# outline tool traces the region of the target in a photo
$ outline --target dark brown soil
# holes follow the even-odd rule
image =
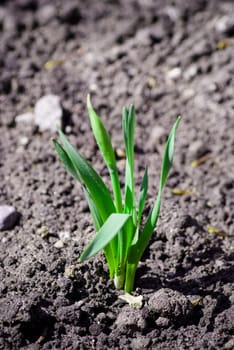
[[[0,232],[0,325],[0,349],[8,350],[19,349],[124,349],[229,350],[234,348],[234,175],[234,80],[234,1],[135,0],[95,1],[2,0],[0,7],[0,204],[14,205],[21,215],[20,222],[14,229]],[[108,279],[107,267],[101,254],[83,265],[77,264],[77,258],[94,233],[89,213],[81,191],[59,163],[50,142],[53,132],[39,132],[35,126],[15,122],[15,117],[32,108],[41,96],[51,93],[59,95],[65,110],[65,128],[71,140],[105,178],[107,173],[91,135],[85,104],[87,92],[91,92],[93,102],[111,134],[116,148],[122,148],[121,121],[121,108],[134,101],[137,112],[136,151],[136,183],[139,184],[145,164],[149,165],[150,186],[149,203],[156,197],[163,146],[167,134],[177,115],[181,113],[182,121],[178,131],[174,163],[164,195],[163,205],[156,232],[138,270],[135,293],[143,295],[144,303],[140,310],[133,309],[118,298],[119,294]],[[69,236],[63,247],[54,247],[63,231],[67,231]],[[58,63],[46,70],[45,63],[52,60]],[[119,159],[119,168],[123,175],[123,160]],[[173,194],[175,188],[185,191],[177,195]]]

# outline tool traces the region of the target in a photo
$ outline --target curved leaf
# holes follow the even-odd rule
[[[115,207],[109,191],[104,183],[100,177],[90,164],[79,154],[70,143],[62,132],[63,131],[59,130],[59,134],[63,144],[63,147],[74,167],[79,175],[79,180],[87,189],[93,201],[98,209],[103,221],[105,221],[108,216],[115,211]]]
[[[116,213],[109,216],[109,217],[101,228],[97,233],[94,238],[88,245],[87,247],[82,254],[79,261],[83,261],[88,259],[95,255],[101,250],[107,246],[110,242],[118,233],[123,227],[126,223],[130,216],[130,215],[126,214],[122,214]]]

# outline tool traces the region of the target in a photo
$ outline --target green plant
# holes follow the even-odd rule
[[[111,180],[113,193],[113,197],[101,178],[89,163],[73,147],[62,132],[58,131],[62,144],[53,138],[54,146],[61,161],[74,178],[79,181],[83,189],[93,220],[95,228],[97,232],[93,239],[88,245],[80,257],[80,262],[90,258],[103,249],[108,265],[111,278],[118,289],[124,288],[126,292],[131,292],[134,286],[135,275],[138,264],[148,244],[156,224],[159,215],[162,192],[173,160],[175,134],[181,117],[178,117],[169,135],[165,148],[162,164],[160,181],[158,195],[154,205],[143,227],[141,223],[148,190],[148,174],[146,168],[141,185],[138,198],[136,201],[134,185],[134,147],[135,113],[134,107],[132,104],[129,109],[123,108],[122,119],[123,136],[126,155],[125,184],[123,202],[115,154],[109,135],[99,117],[93,108],[88,95],[87,100],[88,112],[93,133],[104,160],[108,168]]]

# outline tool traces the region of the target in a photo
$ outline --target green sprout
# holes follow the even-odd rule
[[[59,158],[66,168],[71,174],[81,185],[90,210],[95,228],[97,232],[93,239],[87,246],[80,257],[80,261],[82,262],[92,257],[102,250],[104,250],[104,254],[109,268],[110,277],[114,282],[116,289],[123,289],[129,293],[133,290],[137,266],[148,244],[156,225],[160,210],[162,192],[172,164],[174,149],[175,134],[181,117],[178,117],[169,135],[165,148],[163,157],[158,195],[154,205],[147,218],[144,225],[142,225],[142,218],[146,200],[148,187],[148,173],[146,168],[140,188],[139,194],[137,200],[135,195],[134,176],[134,142],[135,120],[135,110],[132,104],[129,109],[123,108],[122,117],[122,123],[124,144],[126,156],[125,179],[125,186],[123,199],[121,190],[115,152],[111,143],[110,137],[100,118],[96,113],[92,106],[89,95],[87,96],[87,105],[89,117],[93,133],[101,153],[109,171],[112,186],[113,196],[101,178],[91,165],[83,158],[81,154],[74,149],[61,130],[58,131],[60,137],[61,143],[54,139],[52,140]]]

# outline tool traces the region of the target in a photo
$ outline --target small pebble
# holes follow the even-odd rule
[[[155,144],[156,145],[157,145],[165,141],[166,137],[166,133],[165,129],[162,126],[156,125],[152,128],[148,142],[150,146],[152,146],[153,149]]]
[[[89,90],[92,92],[96,92],[98,89],[98,85],[94,83],[92,83],[91,85],[90,83]]]
[[[58,249],[62,249],[64,246],[64,242],[61,240],[59,240],[55,242],[54,247]]]
[[[201,140],[195,140],[197,141],[193,141],[189,146],[188,151],[188,158],[191,160],[197,159],[201,157],[207,153],[208,151],[208,149],[205,143]]]
[[[63,111],[60,100],[60,97],[56,95],[46,95],[39,99],[36,104],[35,107],[34,114],[35,112],[35,124],[39,126],[40,131],[43,131],[48,130],[54,132],[56,132],[57,128],[61,128],[62,124]]]
[[[29,138],[25,136],[24,136],[20,138],[19,141],[20,145],[25,146],[27,146],[29,142]]]
[[[74,277],[75,279],[75,269],[74,265],[70,265],[65,268],[65,272],[64,273],[65,277],[73,279]]]
[[[184,91],[183,89],[182,96],[183,102],[187,102],[188,101],[195,96],[196,93],[195,92],[193,89],[189,88],[187,90],[187,87]]]
[[[19,219],[19,214],[13,206],[5,205],[1,205],[0,208],[0,230],[8,230],[14,228],[14,227],[17,223]]]
[[[147,84],[149,88],[154,89],[156,86],[157,85],[156,80],[154,77],[149,77],[147,80]]]
[[[234,33],[234,21],[233,16],[223,16],[216,22],[215,29],[220,33],[229,35],[233,35]]]
[[[126,158],[126,154],[125,151],[120,148],[117,148],[116,151],[116,155],[119,159],[124,158]]]
[[[226,344],[225,342],[224,349],[227,350],[233,350],[234,348],[234,339],[230,339]]]
[[[218,258],[215,262],[216,267],[222,267],[224,264],[225,263],[221,260],[219,259]]]
[[[61,241],[65,242],[69,240],[70,238],[70,232],[66,231],[60,231],[59,233],[58,231],[58,236]]]
[[[46,238],[44,237],[48,236],[49,232],[49,230],[47,226],[43,226],[39,228],[38,228],[36,232],[36,234],[42,237],[42,238]]]
[[[68,124],[65,128],[65,130],[66,134],[70,134],[72,131],[72,127],[69,125]]]
[[[181,76],[182,75],[182,71],[181,68],[177,67],[176,67],[172,69],[167,72],[167,78],[170,80],[174,81],[178,80]]]
[[[52,21],[56,15],[56,7],[52,4],[48,4],[39,8],[37,12],[37,17],[38,21],[41,25],[45,25]]]
[[[184,77],[186,81],[189,81],[193,79],[198,74],[198,70],[199,70],[197,65],[193,64],[194,65],[189,66],[187,70],[184,73]]]
[[[28,113],[24,113],[16,116],[15,119],[16,123],[33,123],[34,119],[34,114],[30,112],[26,112]]]

